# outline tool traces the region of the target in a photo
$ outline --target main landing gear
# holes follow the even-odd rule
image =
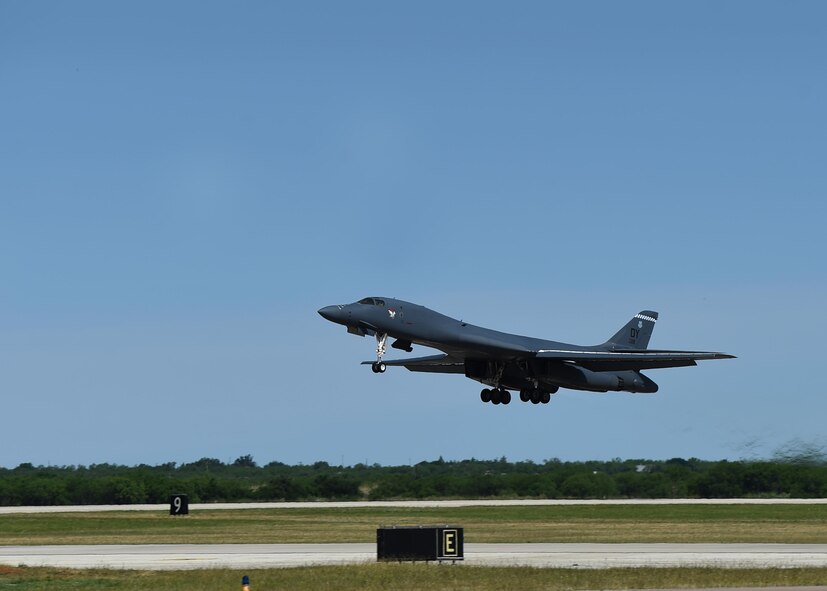
[[[486,403],[490,402],[495,405],[503,404],[506,405],[511,402],[511,393],[507,390],[501,388],[493,389],[486,389],[481,390],[480,397],[482,402]]]
[[[536,388],[524,389],[520,391],[520,399],[524,402],[530,402],[533,404],[549,404],[551,397],[551,395],[548,391],[540,390]]]
[[[512,396],[510,392],[503,388],[498,388],[490,389],[486,388],[481,391],[480,396],[482,402],[486,403],[490,402],[496,405],[503,404],[507,405],[511,402]],[[530,402],[533,404],[549,404],[551,397],[551,392],[534,388],[529,389],[524,389],[520,391],[520,400],[524,402]]]

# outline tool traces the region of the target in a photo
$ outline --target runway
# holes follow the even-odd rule
[[[244,569],[368,563],[376,560],[376,546],[372,543],[350,544],[225,544],[12,546],[0,547],[0,564],[12,566],[47,566],[51,567],[156,570],[185,570],[219,568]],[[827,544],[565,544],[543,543],[505,544],[471,544],[465,544],[465,564],[481,566],[529,566],[543,568],[570,568],[597,569],[617,567],[686,567],[765,568],[827,567]]]

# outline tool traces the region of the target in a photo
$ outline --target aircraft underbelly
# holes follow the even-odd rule
[[[659,388],[653,381],[639,372],[631,370],[595,372],[575,364],[538,362],[532,359],[523,359],[507,362],[500,371],[500,364],[491,359],[465,359],[465,376],[491,386],[501,385],[509,389],[518,390],[536,387],[545,388],[553,391],[560,387],[578,390],[601,392],[614,391],[624,391],[640,393],[654,393]]]

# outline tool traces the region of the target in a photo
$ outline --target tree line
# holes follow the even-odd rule
[[[28,462],[11,469],[0,468],[0,506],[166,503],[171,494],[188,494],[191,502],[432,499],[437,498],[562,498],[569,499],[656,498],[827,497],[827,464],[823,461],[709,461],[690,459],[564,462],[554,458],[543,462],[495,460],[427,461],[411,465],[394,466],[368,465],[338,466],[322,463],[290,465],[274,461],[260,467],[249,454],[227,464],[209,457],[191,463],[129,466],[98,464],[87,466],[34,466]]]

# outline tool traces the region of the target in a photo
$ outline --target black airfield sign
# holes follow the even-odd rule
[[[170,515],[173,516],[188,515],[188,496],[185,494],[175,494],[170,496]]]
[[[462,527],[452,526],[411,526],[377,528],[377,561],[449,561],[464,560],[464,531]]]

